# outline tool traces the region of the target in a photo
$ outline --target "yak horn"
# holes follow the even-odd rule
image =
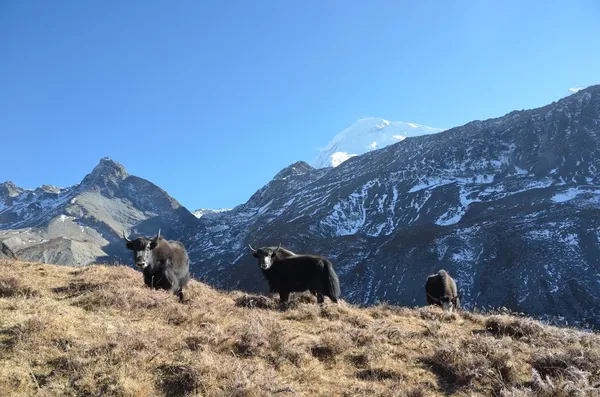
[[[123,237],[125,240],[125,241],[129,243],[130,242],[132,241],[128,239],[125,235],[125,231],[124,230],[122,231]]]
[[[250,244],[248,244],[249,248],[254,252],[257,252],[257,250],[253,248]]]
[[[161,228],[160,230],[159,228],[158,233],[155,239],[154,240],[155,242],[158,241],[159,237],[160,239],[160,234]]]
[[[281,248],[281,244],[280,242],[277,248],[274,253],[277,254],[278,252]]]

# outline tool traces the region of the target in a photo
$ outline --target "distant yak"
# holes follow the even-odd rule
[[[279,292],[281,305],[287,303],[291,292],[300,292],[309,291],[317,296],[318,303],[324,303],[324,295],[336,303],[340,297],[340,285],[338,277],[334,270],[333,265],[329,260],[322,256],[316,255],[302,255],[296,254],[280,246],[276,247],[263,247],[256,249],[249,245],[254,257],[258,259],[258,263],[265,278],[268,282],[270,292]]]
[[[183,302],[183,289],[190,280],[189,267],[189,258],[186,249],[182,243],[178,241],[170,241],[160,236],[160,228],[157,235],[154,239],[148,239],[144,237],[140,237],[134,240],[130,240],[123,234],[128,249],[133,251],[133,258],[135,265],[143,270],[144,283],[150,288],[167,290],[178,296],[180,302]]]
[[[448,311],[458,310],[460,307],[460,295],[457,291],[457,287],[455,282],[453,279],[445,270],[441,269],[435,274],[428,276],[425,286],[427,301],[427,305],[437,305]]]

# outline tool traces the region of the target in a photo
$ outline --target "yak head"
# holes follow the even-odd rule
[[[444,311],[447,311],[452,312],[456,301],[456,298],[452,298],[447,296],[444,296],[439,299],[439,301]]]
[[[123,237],[126,242],[126,246],[129,250],[133,251],[133,259],[136,266],[143,269],[153,264],[152,250],[158,247],[160,235],[160,228],[157,235],[154,239],[148,239],[144,237],[140,237],[134,240],[130,240],[126,237],[123,231]]]
[[[439,303],[440,303],[444,311],[446,311],[453,312],[458,306],[458,300],[460,299],[461,293],[458,294],[458,295],[454,297],[444,296],[439,299]]]
[[[272,266],[275,259],[280,248],[281,248],[281,244],[277,247],[263,247],[258,249],[254,249],[250,244],[249,247],[253,252],[253,256],[258,259],[258,264],[262,270],[268,270]]]

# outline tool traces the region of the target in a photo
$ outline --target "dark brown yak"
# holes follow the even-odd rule
[[[455,282],[445,270],[442,269],[437,272],[439,273],[428,276],[425,286],[427,302],[428,305],[438,305],[444,309],[442,310],[447,310],[451,312],[460,308],[460,295],[457,291],[457,287]]]
[[[253,252],[253,256],[258,259],[258,263],[264,276],[268,280],[270,292],[279,292],[281,305],[287,303],[290,292],[303,292],[308,290],[317,296],[318,303],[324,303],[324,295],[336,303],[340,297],[340,285],[338,277],[333,268],[333,264],[326,258],[316,255],[299,255],[279,246],[277,247],[262,247],[258,249],[249,246]]]
[[[186,250],[183,244],[178,241],[169,241],[160,236],[160,229],[157,235],[154,239],[148,239],[144,237],[140,237],[134,240],[130,240],[123,234],[128,249],[133,251],[133,258],[135,265],[139,268],[143,269],[144,282],[149,288],[168,290],[179,297],[181,303],[183,300],[183,289],[190,280],[189,267],[189,258]]]

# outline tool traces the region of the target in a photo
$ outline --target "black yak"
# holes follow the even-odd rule
[[[460,295],[457,291],[457,287],[455,282],[453,279],[445,270],[441,269],[435,274],[428,276],[425,286],[427,302],[428,305],[439,305],[443,310],[451,311],[460,309]]]
[[[281,305],[287,303],[291,292],[303,292],[308,290],[317,296],[318,303],[324,303],[324,296],[328,297],[336,304],[340,296],[340,285],[338,277],[333,268],[333,264],[326,258],[316,255],[299,255],[279,246],[277,247],[262,247],[258,249],[249,246],[253,252],[253,256],[258,259],[258,263],[264,276],[268,282],[270,291],[279,293]]]
[[[128,249],[133,251],[133,258],[135,265],[143,270],[144,283],[150,288],[167,290],[178,296],[180,302],[183,302],[183,289],[190,280],[189,265],[189,258],[186,250],[183,244],[178,241],[169,241],[160,236],[160,228],[157,235],[154,239],[148,239],[144,237],[140,237],[134,240],[130,240],[123,234]]]

